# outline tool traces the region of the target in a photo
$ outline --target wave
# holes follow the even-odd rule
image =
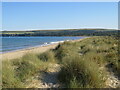
[[[66,42],[64,41],[70,41],[68,40],[64,40],[62,41],[49,42],[46,42],[43,44],[39,46],[45,46],[54,44]]]

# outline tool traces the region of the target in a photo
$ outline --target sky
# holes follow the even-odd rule
[[[82,28],[110,28],[117,29],[118,27],[118,3],[116,2],[3,2],[2,5],[2,29],[5,30],[37,30],[56,29],[70,29],[75,28],[73,29]]]

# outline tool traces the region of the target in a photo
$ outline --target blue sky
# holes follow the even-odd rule
[[[2,5],[2,20],[3,30],[28,30],[35,29],[39,30],[46,29],[55,29],[80,28],[118,28],[118,3],[116,2],[3,2]]]

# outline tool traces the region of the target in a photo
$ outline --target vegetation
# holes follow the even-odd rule
[[[2,67],[2,85],[3,83],[2,87],[5,88],[10,88],[15,87],[13,88],[18,88],[22,87],[22,83],[20,81],[15,75],[15,71],[13,66],[11,62],[9,61],[3,61],[2,64],[3,64]]]
[[[3,67],[2,66],[3,70],[2,77],[3,88],[15,88],[24,87],[26,86],[22,83],[25,83],[28,78],[30,78],[30,77],[35,75],[36,73],[44,71],[44,73],[47,69],[48,63],[52,63],[51,62],[45,61],[44,58],[40,57],[42,58],[38,58],[41,56],[39,55],[38,55],[31,53],[27,53],[29,54],[24,55],[22,58],[13,60],[11,61],[7,60],[3,61],[2,65]],[[51,58],[51,56],[49,54],[45,54],[43,55],[46,56],[46,57]],[[51,53],[51,51],[47,52],[50,53]],[[44,54],[41,54],[42,55]]]
[[[88,38],[87,38],[81,41],[76,42],[68,41],[65,42],[60,44],[53,50],[51,50],[41,54],[31,54],[29,53],[22,57],[22,58],[10,61],[11,60],[7,60],[3,61],[3,72],[2,76],[3,82],[3,87],[24,87],[25,80],[39,72],[44,72],[47,70],[49,63],[56,63],[60,65],[61,67],[61,69],[58,76],[58,80],[65,86],[63,87],[76,88],[98,88],[107,87],[105,83],[107,78],[106,73],[107,73],[106,69],[111,70],[112,70],[115,75],[120,76],[120,61],[118,57],[118,39],[117,37],[109,36],[99,36]],[[8,73],[11,73],[9,76]]]
[[[59,75],[59,80],[64,83],[65,83],[65,86],[73,88],[74,87],[80,87],[85,88],[92,87],[96,88],[97,87],[105,87],[105,83],[104,83],[106,80],[106,73],[104,69],[102,70],[98,69],[102,67],[106,67],[110,69],[113,69],[115,74],[116,73],[119,77],[120,75],[120,64],[117,54],[118,56],[118,42],[115,37],[91,37],[93,38],[89,38],[80,42],[71,43],[71,42],[64,43],[61,45],[59,45],[59,49],[57,46],[56,53],[57,51],[56,56],[62,60],[59,61],[62,61],[62,66],[63,66]],[[108,56],[109,55],[111,56]],[[107,67],[108,66],[110,67]]]
[[[102,29],[70,29],[66,30],[42,30],[28,31],[2,31],[0,34],[0,36],[105,36],[118,35],[118,32],[120,31],[116,30]]]
[[[84,60],[78,56],[69,56],[71,57],[66,57],[62,60],[64,60],[63,65],[63,66],[59,75],[59,80],[63,82],[65,82],[66,86],[71,88],[76,87],[77,89],[78,85],[82,88],[84,87],[88,88],[86,87],[94,87],[99,88],[97,87],[102,87],[104,83],[102,79],[103,78],[102,76],[104,75],[103,72],[101,76],[101,72],[97,69],[99,68],[97,64],[88,60],[86,60],[88,61]],[[72,87],[71,85],[72,82]],[[77,83],[77,88],[76,86]],[[75,83],[75,87],[74,85]]]

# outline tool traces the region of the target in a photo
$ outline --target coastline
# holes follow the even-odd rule
[[[2,53],[0,55],[0,59],[3,60],[9,60],[19,58],[28,53],[42,53],[51,49],[54,49],[56,47],[58,47],[56,46],[60,43],[63,43],[65,41],[57,43],[56,43],[43,46],[36,46],[23,49],[11,51],[10,52]],[[88,38],[90,37],[88,37],[84,38],[75,40],[68,40],[71,42],[75,42],[80,41],[84,39]]]
[[[28,53],[42,53],[48,50],[53,49],[59,44],[52,44],[50,45],[45,46],[33,47],[27,48],[19,50],[17,50],[13,51],[0,54],[0,59],[3,60],[9,60],[19,58]]]

